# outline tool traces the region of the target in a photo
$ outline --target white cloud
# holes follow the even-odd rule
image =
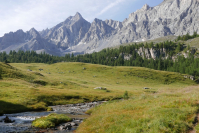
[[[116,0],[116,1],[109,4],[109,5],[102,9],[98,15],[98,16],[104,14],[106,12],[120,3],[126,1],[124,0]]]

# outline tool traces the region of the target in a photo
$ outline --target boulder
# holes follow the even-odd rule
[[[190,76],[191,81],[192,80],[195,80],[195,77],[194,76]]]
[[[93,89],[95,89],[98,90],[96,89],[103,90],[108,90],[104,87],[97,87]]]
[[[186,76],[185,74],[184,78],[188,78],[187,74]]]
[[[70,126],[79,126],[75,123],[73,122],[69,123],[72,125]]]
[[[13,120],[9,119],[9,117],[7,116],[3,119],[5,123],[11,123],[15,122],[15,120],[11,121]]]
[[[66,130],[71,130],[72,127],[71,124],[66,124],[65,127]]]
[[[62,125],[60,126],[60,130],[71,130],[72,126],[70,123],[66,123],[68,124]]]

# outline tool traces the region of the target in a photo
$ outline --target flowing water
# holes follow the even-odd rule
[[[93,107],[103,103],[104,102],[90,102],[92,103],[87,103],[71,104],[67,105],[49,106],[53,108],[53,111],[47,112],[27,112],[11,114],[5,114],[2,116],[0,116],[0,131],[1,133],[26,132],[51,132],[56,133],[67,132],[71,132],[77,129],[78,126],[83,120],[84,119],[89,117],[89,115],[85,114],[86,111]],[[68,116],[72,118],[73,118],[73,123],[75,123],[78,125],[71,127],[73,128],[69,131],[70,130],[61,130],[60,128],[63,124],[58,126],[55,128],[46,130],[38,129],[31,127],[31,125],[32,121],[43,116],[46,116],[50,114],[51,113],[65,114]],[[4,123],[3,119],[6,117],[7,116],[13,121],[15,121],[12,123]]]

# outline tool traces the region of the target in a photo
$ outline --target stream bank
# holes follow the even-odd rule
[[[0,132],[3,133],[23,132],[31,132],[46,133],[51,132],[55,133],[72,132],[77,129],[77,128],[83,121],[85,119],[89,117],[89,115],[85,114],[86,111],[92,108],[105,102],[106,101],[99,101],[97,102],[84,103],[72,104],[65,105],[49,106],[54,109],[52,110],[54,111],[46,112],[27,112],[11,114],[5,114],[2,116],[0,116]],[[74,120],[72,122],[64,123],[63,123],[58,126],[54,128],[46,129],[41,129],[35,128],[31,126],[32,121],[38,118],[52,114],[50,113],[65,114]],[[12,123],[5,123],[3,119],[6,117],[7,116],[8,116],[10,120],[15,121]]]

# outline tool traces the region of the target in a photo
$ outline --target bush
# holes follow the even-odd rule
[[[47,106],[48,105],[44,102],[39,102],[35,104],[30,106],[31,109],[34,110],[39,110],[37,111],[42,110],[44,110],[42,111],[46,110]]]
[[[40,80],[36,80],[34,81],[33,82],[33,83],[45,86],[46,84],[47,86],[47,82],[45,81]]]
[[[129,99],[128,92],[126,90],[123,96],[123,99]]]

